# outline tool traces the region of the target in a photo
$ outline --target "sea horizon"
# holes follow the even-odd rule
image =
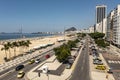
[[[52,36],[56,34],[39,34],[25,33],[21,33],[23,34],[17,33],[1,33],[0,36],[0,40],[6,40],[19,39],[32,38],[37,37],[39,37]]]

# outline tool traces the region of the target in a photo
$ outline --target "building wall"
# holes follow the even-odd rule
[[[104,5],[99,5],[97,6],[96,7],[96,23],[100,23],[106,16],[106,6]]]
[[[106,21],[107,23],[106,18],[106,5],[100,5],[96,6],[96,32],[106,33],[106,23],[107,25]]]
[[[113,22],[113,43],[118,44],[116,45],[120,45],[120,5],[119,5],[114,9]]]
[[[113,20],[114,10],[113,10],[108,14],[107,19],[107,24],[106,33],[106,37],[108,41],[112,41],[113,37]]]
[[[102,22],[101,20],[101,22],[96,24],[96,32],[105,33],[106,35],[106,32],[107,20],[105,17]]]
[[[94,33],[94,26],[90,27],[89,28],[89,33]]]

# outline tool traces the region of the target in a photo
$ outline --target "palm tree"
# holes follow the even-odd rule
[[[28,48],[31,43],[30,40],[27,40],[26,43],[26,47]]]
[[[10,48],[6,45],[8,44],[4,44],[4,47],[0,49],[2,50],[5,50],[5,57],[4,60],[6,58],[7,60],[7,55],[6,51]]]
[[[21,49],[22,44],[22,41],[18,41],[18,44],[20,48],[19,49],[20,55],[21,53],[20,49],[21,51],[20,47]]]
[[[13,42],[12,45],[14,48],[14,57],[16,57],[16,47],[20,47],[19,46],[17,42]]]
[[[11,43],[9,42],[7,42],[7,44],[9,52],[9,58],[11,58],[11,54],[10,49],[11,48],[13,47]]]

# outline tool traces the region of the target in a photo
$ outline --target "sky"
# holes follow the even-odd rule
[[[65,27],[65,29],[72,27],[74,27],[78,29],[84,29],[95,24],[95,9],[96,5],[103,5],[101,4],[107,5],[107,14],[117,6],[120,2],[120,0],[0,0],[0,32],[19,32],[20,28],[22,27],[23,32],[54,32],[63,31]]]

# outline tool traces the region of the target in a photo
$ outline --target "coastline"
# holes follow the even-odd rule
[[[49,37],[58,36],[63,36],[61,35],[46,35],[48,36],[44,36],[34,37],[35,36],[31,37],[20,38],[12,39],[7,39],[3,40],[5,39],[0,40],[0,45],[5,42],[11,42],[24,40],[29,40],[40,39]]]
[[[25,52],[32,49],[36,46],[43,44],[53,43],[57,43],[55,42],[59,39],[63,39],[64,37],[64,35],[54,35],[50,36],[46,36],[36,37],[29,38],[15,39],[5,40],[1,40],[0,43],[2,43],[2,44],[7,42],[11,42],[25,40],[31,40],[29,41],[33,44],[29,44],[31,45],[26,49],[21,47],[20,48],[16,48],[16,55],[24,54],[24,52]],[[0,54],[1,52],[0,57],[0,64],[4,63],[5,62],[4,59],[5,55],[5,51],[3,50],[2,52],[1,49],[3,46],[4,45],[0,45]],[[11,57],[15,56],[14,55],[14,49],[10,49]],[[10,50],[6,51],[9,58],[9,51]],[[22,54],[21,52],[22,50]]]

